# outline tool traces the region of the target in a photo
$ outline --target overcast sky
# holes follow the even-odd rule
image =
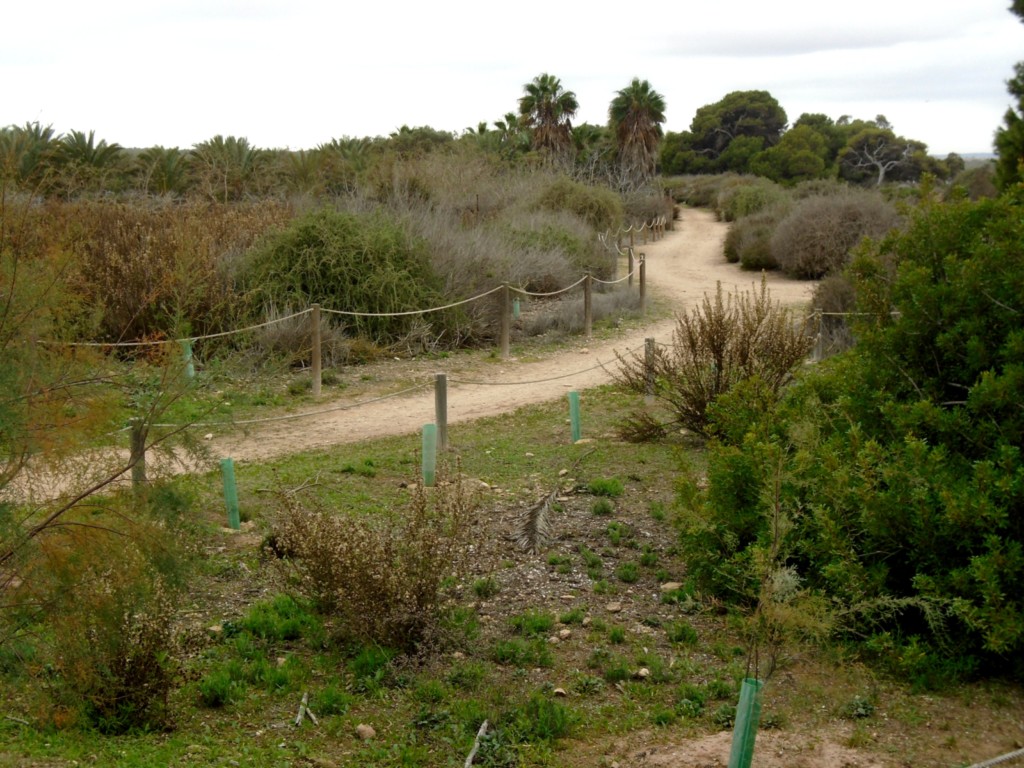
[[[575,122],[606,123],[609,101],[636,76],[649,81],[666,99],[666,130],[687,131],[696,110],[736,90],[768,90],[793,122],[805,111],[869,119],[884,113],[899,134],[926,142],[932,154],[988,152],[1010,99],[1004,84],[1024,55],[1024,26],[1007,10],[1011,0],[854,0],[836,3],[799,0],[729,0],[567,3],[559,0],[334,2],[321,0],[58,0],[5,3],[0,63],[0,126],[37,121],[60,132],[95,130],[97,137],[129,147],[190,146],[219,134],[239,136],[262,148],[311,148],[337,137],[386,135],[405,124],[457,132],[516,110],[525,83],[548,71],[576,94],[581,107]]]

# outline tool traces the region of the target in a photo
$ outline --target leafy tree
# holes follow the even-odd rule
[[[405,158],[427,153],[447,146],[451,146],[455,139],[452,133],[435,129],[429,126],[410,127],[404,124],[398,130],[391,133],[385,143],[387,148],[396,152],[399,157]]]
[[[751,172],[778,182],[794,184],[803,181],[826,177],[828,174],[830,155],[828,138],[819,131],[807,124],[798,124],[785,133],[778,144],[754,156],[749,163]]]
[[[762,150],[773,146],[779,142],[787,122],[787,115],[775,98],[767,91],[733,91],[718,102],[698,108],[688,133],[676,135],[669,151],[671,167],[663,170],[671,173],[734,172],[745,173],[752,157]]]
[[[1018,62],[1015,66],[1015,75],[1007,83],[1008,92],[1016,99],[1016,104],[1008,109],[1004,117],[1004,125],[997,129],[995,137],[995,148],[998,158],[996,165],[996,184],[1001,190],[1024,180],[1022,169],[1024,165],[1024,62]]]
[[[564,89],[558,77],[543,72],[524,86],[524,94],[519,101],[519,112],[522,126],[531,132],[533,148],[546,153],[553,157],[565,156],[572,148],[572,130],[571,121],[578,110],[579,106],[575,93]]]
[[[840,173],[843,177],[853,181],[865,181],[874,180],[875,186],[881,186],[888,177],[892,178],[898,171],[910,169],[909,175],[913,175],[915,153],[921,151],[923,145],[898,136],[890,128],[870,127],[862,130],[852,137],[839,154]]]
[[[656,151],[663,134],[661,126],[665,119],[665,101],[662,95],[652,89],[648,81],[634,78],[629,86],[618,91],[609,108],[609,125],[614,134],[617,142],[619,161],[626,173],[637,182],[642,182],[654,174],[656,163]]]

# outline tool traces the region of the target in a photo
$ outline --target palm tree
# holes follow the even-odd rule
[[[572,131],[571,120],[575,115],[579,107],[575,94],[571,91],[564,90],[558,78],[543,72],[531,82],[524,85],[525,95],[519,99],[519,112],[522,119],[521,124],[532,131],[532,144],[535,149],[548,152],[554,156],[566,154],[572,150]]]
[[[135,165],[141,190],[146,194],[175,195],[184,193],[187,187],[188,175],[188,155],[177,147],[167,148],[158,145],[144,150],[135,158]]]
[[[629,86],[617,92],[609,107],[609,124],[616,138],[620,163],[625,171],[636,181],[642,181],[651,176],[655,170],[657,148],[663,134],[661,125],[665,120],[665,99],[652,89],[648,81],[634,78]]]
[[[250,191],[256,180],[257,174],[266,157],[266,152],[252,146],[245,137],[223,136],[218,134],[211,139],[194,145],[190,155],[192,168],[197,172],[201,189],[211,200],[223,202],[242,199]]]
[[[56,134],[52,126],[41,126],[38,122],[27,123],[22,127],[12,125],[0,130],[0,180],[13,182],[25,189],[42,190],[55,174],[55,161],[62,137]]]

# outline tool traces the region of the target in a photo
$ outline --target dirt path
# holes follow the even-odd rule
[[[641,350],[647,336],[668,343],[676,321],[668,318],[622,334],[612,341],[590,342],[578,339],[556,354],[540,361],[524,362],[514,359],[484,366],[433,361],[433,371],[446,373],[449,379],[448,402],[448,425],[510,411],[522,406],[562,398],[568,390],[580,390],[610,382],[616,351]],[[237,461],[262,461],[290,453],[385,436],[413,433],[434,420],[434,392],[429,386],[408,395],[362,405],[346,410],[328,410],[346,404],[344,399],[328,400],[306,410],[323,412],[304,418],[254,425],[246,433],[214,434],[210,445],[214,455],[233,457]],[[727,225],[717,221],[712,213],[702,210],[685,210],[675,229],[659,241],[636,248],[647,257],[646,277],[649,297],[684,310],[694,305],[720,281],[727,292],[749,290],[761,280],[759,275],[743,271],[723,259],[722,247]],[[814,284],[769,274],[767,279],[772,299],[793,307],[808,302]]]

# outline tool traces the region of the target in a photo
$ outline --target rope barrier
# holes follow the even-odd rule
[[[513,381],[503,382],[448,378],[449,383],[485,386],[506,386],[529,385],[554,381],[574,377],[600,368],[604,368],[605,364],[601,362],[588,368],[561,375],[543,379],[520,381]]]
[[[354,403],[317,410],[279,416],[256,419],[238,420],[195,422],[188,424],[169,424],[163,423],[150,425],[155,428],[186,428],[248,425],[292,420],[352,409],[366,405],[398,397],[430,386],[429,381],[390,394]]]
[[[509,288],[513,291],[522,295],[533,297],[550,297],[559,295],[568,291],[582,284],[587,278],[584,276],[574,283],[556,291],[544,293],[538,292],[530,292],[523,289],[515,288]]]
[[[1024,749],[1020,749],[982,762],[976,763],[968,768],[988,768],[1002,763],[1016,760],[1024,757]]]
[[[38,342],[46,345],[76,347],[130,347],[153,346],[168,344],[174,344],[219,338],[235,334],[242,333],[266,327],[311,313],[312,307],[287,316],[242,328],[205,335],[172,339],[130,342],[60,342],[44,341]]]
[[[442,306],[419,310],[413,310],[400,312],[382,313],[377,313],[337,310],[322,307],[321,311],[325,313],[339,315],[365,317],[395,317],[416,315],[420,315],[450,309],[465,304],[473,302],[502,290],[501,285],[486,292],[470,298]]]
[[[612,281],[607,281],[596,278],[592,278],[593,282],[605,285],[612,285],[623,282],[634,276],[638,274],[638,270],[635,268],[631,272],[619,279]]]

